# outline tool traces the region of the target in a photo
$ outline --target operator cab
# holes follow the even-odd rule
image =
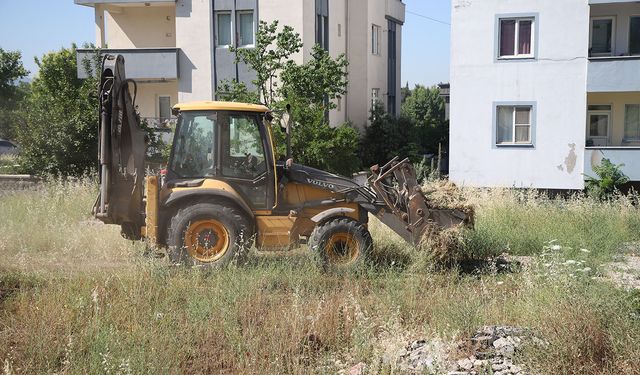
[[[272,143],[271,132],[267,125],[270,114],[269,109],[265,106],[241,103],[207,101],[175,105],[174,112],[178,117],[176,130],[167,172],[166,187],[199,187],[208,179],[223,181],[237,191],[253,210],[271,210],[275,204],[275,166]]]

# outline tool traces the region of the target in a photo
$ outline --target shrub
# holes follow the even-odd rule
[[[610,160],[605,158],[601,161],[600,165],[593,167],[594,171],[598,177],[587,176],[586,183],[586,189],[589,195],[599,199],[604,199],[612,197],[622,186],[630,181],[628,177],[622,172],[621,168],[624,164],[617,165],[613,164]]]

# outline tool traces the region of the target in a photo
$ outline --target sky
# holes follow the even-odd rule
[[[75,5],[73,0],[0,0],[0,48],[7,50],[21,50],[25,67],[34,75],[37,71],[37,66],[33,59],[48,52],[71,46],[74,41],[79,47],[88,42],[95,42],[93,8]],[[407,12],[403,32],[402,55],[402,80],[404,86],[408,82],[411,88],[416,84],[430,85],[449,81],[450,0],[405,0]]]

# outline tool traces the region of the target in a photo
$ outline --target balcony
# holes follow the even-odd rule
[[[635,92],[640,91],[640,56],[620,56],[618,57],[591,57],[588,64],[587,87],[587,92]]]
[[[400,24],[404,24],[405,20],[405,4],[400,0],[386,0],[386,17]]]
[[[584,172],[585,176],[597,177],[593,169],[596,166],[600,165],[602,159],[608,159],[614,164],[625,164],[622,168],[623,173],[630,178],[631,181],[640,181],[640,147],[587,147],[585,151],[585,163]]]
[[[608,0],[589,0],[590,9],[589,36],[589,54],[587,92],[640,92],[640,4],[636,1]]]
[[[119,54],[123,56],[125,60],[125,67],[126,77],[132,79],[140,81],[169,81],[179,79],[179,69],[178,65],[179,49],[175,48],[139,48],[137,49],[102,49],[100,54]],[[87,58],[90,62],[96,52],[92,49],[77,49],[78,78],[84,79],[88,77],[84,62]]]

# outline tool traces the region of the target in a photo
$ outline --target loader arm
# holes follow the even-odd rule
[[[94,216],[105,223],[122,225],[123,233],[137,239],[140,234],[140,227],[144,225],[143,183],[145,170],[144,161],[146,152],[145,131],[140,125],[140,119],[130,92],[129,85],[133,83],[125,77],[124,58],[120,56],[106,55],[103,60],[99,91],[100,108],[99,133],[100,192],[93,209]]]
[[[461,225],[471,227],[473,223],[473,212],[468,213],[455,209],[445,209],[438,207],[426,197],[417,181],[415,169],[408,159],[400,160],[396,157],[382,167],[376,166],[372,167],[368,185],[361,185],[350,179],[324,171],[292,163],[287,170],[287,176],[290,181],[330,191],[342,197],[322,200],[305,202],[301,207],[280,207],[284,210],[294,210],[306,207],[318,207],[344,203],[356,203],[363,209],[373,215],[411,244],[417,245],[428,236],[443,230]],[[330,208],[318,217],[342,216],[345,214],[334,208]]]

